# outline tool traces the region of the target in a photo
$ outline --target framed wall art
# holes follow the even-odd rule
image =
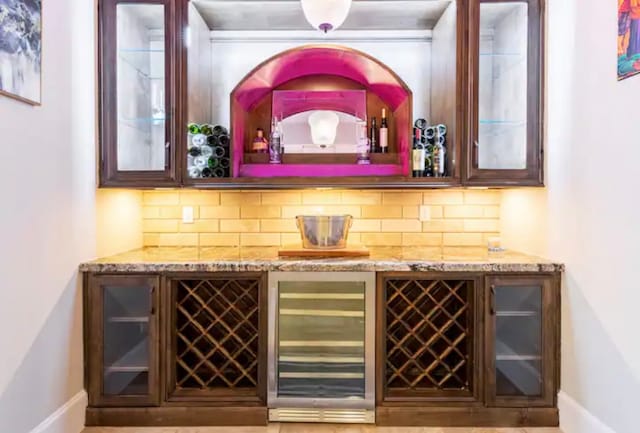
[[[618,79],[621,80],[640,73],[640,0],[618,0]]]
[[[42,0],[0,0],[0,94],[14,98],[33,105],[40,105],[41,101],[42,45]]]

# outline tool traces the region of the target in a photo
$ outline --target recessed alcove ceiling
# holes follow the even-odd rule
[[[310,26],[304,16],[300,0],[194,0],[193,2],[211,30],[228,31],[240,31],[251,30],[255,31],[276,30],[311,30]],[[452,0],[354,0],[347,21],[339,28],[345,30],[432,30]]]

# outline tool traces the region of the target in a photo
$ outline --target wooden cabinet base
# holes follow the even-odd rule
[[[496,408],[474,407],[376,407],[376,424],[382,426],[469,427],[556,427],[560,424],[558,410],[554,408]]]
[[[262,426],[268,424],[268,409],[264,407],[164,407],[142,408],[86,408],[86,426],[112,426],[116,427],[135,426]]]

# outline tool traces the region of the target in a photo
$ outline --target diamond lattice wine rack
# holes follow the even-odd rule
[[[397,279],[389,278],[384,281],[383,306],[382,313],[384,340],[382,347],[387,352],[382,381],[385,399],[448,396],[471,397],[473,385],[473,356],[474,280],[439,280]]]
[[[261,276],[254,278],[186,279],[174,279],[171,284],[172,308],[171,313],[175,322],[170,370],[172,375],[170,395],[175,398],[195,396],[209,396],[218,398],[224,394],[232,398],[257,398],[259,394],[260,344],[260,315]]]

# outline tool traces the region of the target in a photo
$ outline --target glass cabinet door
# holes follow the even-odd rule
[[[543,278],[506,277],[504,278],[489,278],[488,311],[490,317],[487,355],[490,368],[490,376],[488,382],[488,400],[489,404],[512,406],[551,405],[553,401],[553,393],[555,373],[551,367],[555,356],[555,331],[549,326],[552,321],[552,297],[550,280]]]
[[[151,187],[175,181],[173,158],[175,154],[175,140],[173,112],[173,90],[175,86],[174,59],[172,52],[175,40],[173,2],[166,0],[127,1],[123,0],[102,0],[101,5],[101,41],[102,63],[101,73],[102,115],[101,132],[102,160],[101,183],[107,185],[144,186],[146,181]]]
[[[474,89],[472,143],[469,150],[467,181],[479,183],[526,185],[541,184],[542,155],[541,150],[541,92],[542,72],[541,65],[542,31],[539,0],[500,1],[496,0],[479,0],[477,11],[476,46]]]
[[[96,276],[91,278],[90,290],[91,303],[88,314],[91,319],[90,330],[91,334],[89,359],[92,365],[90,369],[90,393],[93,405],[115,405],[119,406],[153,404],[157,397],[157,316],[156,312],[157,286],[157,279],[152,277],[138,277],[122,276],[102,277]]]

